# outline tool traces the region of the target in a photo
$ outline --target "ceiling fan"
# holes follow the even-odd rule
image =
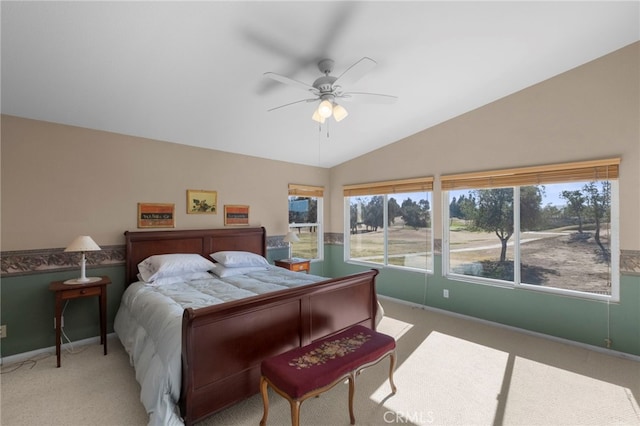
[[[281,83],[300,88],[310,93],[314,97],[293,102],[269,109],[271,111],[298,103],[319,101],[319,105],[314,111],[312,119],[321,124],[332,115],[338,123],[348,115],[347,111],[338,101],[346,101],[387,104],[394,103],[398,98],[394,96],[372,93],[343,91],[343,87],[348,87],[374,68],[377,63],[369,57],[363,57],[344,71],[341,75],[337,77],[330,75],[333,69],[334,61],[330,59],[323,59],[318,62],[318,68],[324,75],[316,79],[311,85],[273,72],[265,72],[265,76]]]

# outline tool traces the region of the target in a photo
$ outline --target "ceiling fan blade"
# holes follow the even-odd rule
[[[316,98],[312,98],[314,99],[306,99],[300,100],[293,102],[281,105],[267,110],[269,112],[282,108],[292,105],[304,102],[313,102],[319,100]]]
[[[315,93],[318,91],[312,86],[307,84],[291,78],[278,74],[271,72],[265,72],[264,76],[272,79],[281,83],[294,86],[309,92]]]
[[[364,57],[352,65],[339,76],[334,83],[334,86],[339,85],[343,87],[347,87],[354,83],[374,68],[377,64],[372,58]]]
[[[344,39],[346,30],[351,29],[351,22],[356,14],[361,5],[356,2],[334,2],[332,16],[327,16],[326,21],[327,25],[324,30],[324,35],[310,50],[316,53],[316,57],[324,58],[337,48],[335,47],[341,43]]]
[[[270,55],[277,55],[285,59],[284,68],[280,71],[285,75],[294,75],[305,68],[317,65],[318,58],[326,58],[335,47],[344,37],[345,31],[351,27],[349,23],[356,14],[356,10],[360,7],[359,2],[333,2],[331,16],[327,16],[326,22],[329,24],[323,28],[324,35],[319,34],[320,38],[312,45],[304,50],[307,54],[299,51],[291,41],[296,34],[288,33],[284,27],[283,33],[274,38],[269,29],[244,28],[242,32],[246,40]],[[269,92],[276,86],[273,81],[261,80],[256,93],[261,94]],[[302,4],[300,8],[306,8]],[[308,52],[314,52],[312,56]]]
[[[390,95],[370,93],[356,92],[347,92],[342,94],[339,98],[350,102],[370,103],[385,104],[390,104],[395,103],[398,99],[398,97]]]

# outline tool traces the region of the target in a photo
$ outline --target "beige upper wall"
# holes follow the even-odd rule
[[[137,202],[176,203],[176,228],[185,229],[224,227],[223,206],[228,203],[250,205],[250,225],[265,226],[269,235],[282,235],[287,232],[288,210],[287,201],[288,183],[301,183],[328,187],[329,170],[163,142],[2,115],[2,172],[1,247],[2,251],[64,247],[77,235],[90,234],[98,244],[111,245],[124,243],[123,231],[137,229]],[[214,215],[186,214],[186,189],[216,190],[218,194],[218,213]]]
[[[427,176],[436,176],[433,207],[434,215],[434,232],[437,239],[442,237],[441,211],[442,205],[438,176],[447,174],[617,157],[621,157],[620,176],[620,197],[621,249],[635,250],[640,248],[640,44],[636,43],[599,59],[458,117],[335,167],[331,171],[331,232],[342,232],[344,223],[342,209],[335,206],[343,206],[342,185],[383,180]]]
[[[223,227],[222,205],[227,204],[249,204],[251,224],[265,226],[269,235],[281,235],[287,231],[287,183],[298,183],[325,186],[329,195],[325,200],[325,231],[343,232],[343,208],[342,185],[421,176],[435,176],[434,209],[434,232],[441,239],[439,176],[444,174],[620,156],[621,228],[621,249],[640,250],[640,43],[636,43],[602,58],[329,170],[221,152],[2,115],[1,203],[1,249],[5,251],[63,247],[78,235],[88,233],[101,245],[122,244],[124,230],[136,230],[137,202],[164,202],[176,204],[177,228]],[[186,215],[186,189],[217,189],[219,211],[218,215]]]

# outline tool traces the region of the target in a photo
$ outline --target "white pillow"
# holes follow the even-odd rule
[[[229,277],[242,274],[266,270],[269,269],[265,266],[259,266],[237,267],[226,267],[219,263],[214,265],[214,267],[211,271],[212,273],[221,278]]]
[[[205,272],[209,270],[213,267],[214,263],[198,254],[166,254],[150,256],[138,264],[138,269],[144,282],[152,282],[159,278],[178,276],[196,272]]]
[[[269,264],[267,260],[262,256],[254,253],[243,251],[221,251],[210,254],[212,255],[209,256],[219,263],[226,267],[238,267],[261,266],[268,266]]]
[[[170,285],[194,280],[205,279],[209,279],[213,276],[208,272],[195,272],[193,273],[189,273],[185,275],[162,277],[164,278],[157,278],[151,282],[145,282],[142,278],[141,274],[138,274],[138,279],[148,286],[159,286]]]

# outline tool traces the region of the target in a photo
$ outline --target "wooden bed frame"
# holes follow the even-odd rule
[[[259,393],[260,363],[264,359],[342,331],[353,325],[360,324],[375,330],[377,303],[375,285],[376,269],[324,281],[299,288],[293,288],[195,310],[189,308],[184,311],[182,323],[182,385],[179,405],[185,424],[190,425],[254,394]],[[147,257],[156,254],[179,253],[198,253],[208,258],[212,252],[227,250],[239,250],[253,252],[266,257],[266,229],[261,228],[231,228],[219,229],[125,232],[126,244],[126,285],[137,281],[137,264]]]

